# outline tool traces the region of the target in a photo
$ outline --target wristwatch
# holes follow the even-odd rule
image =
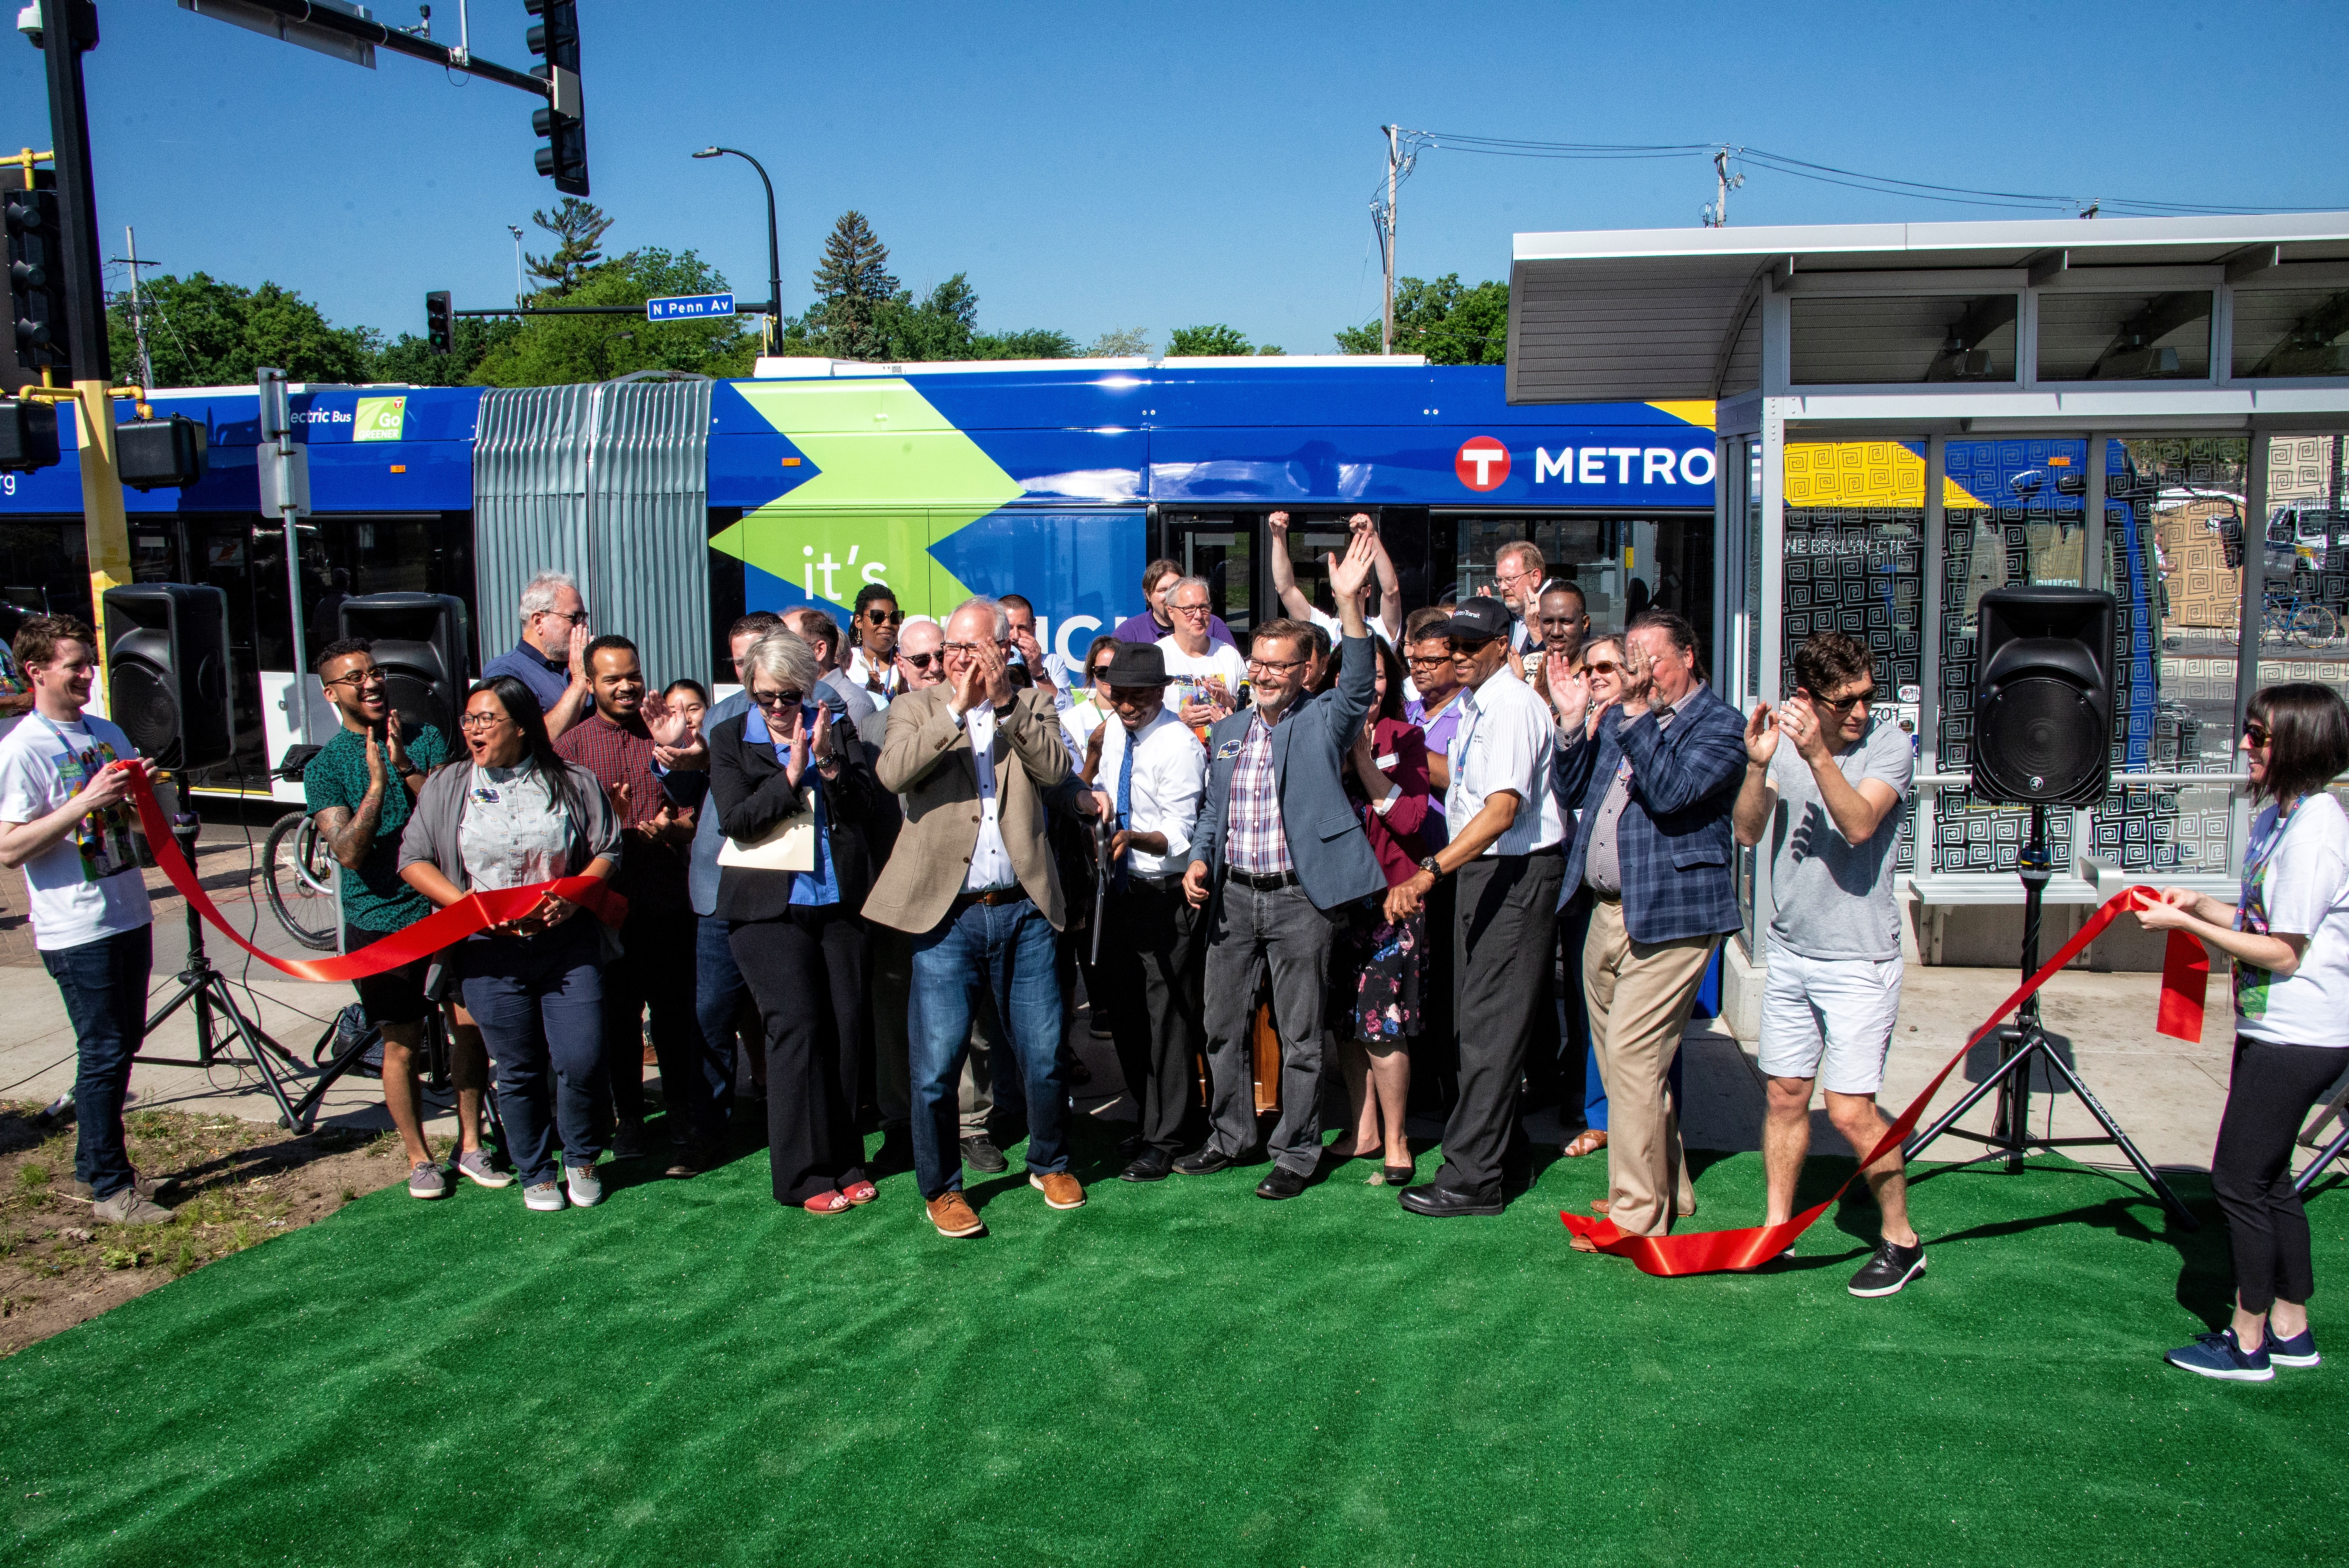
[[[1428,873],[1432,879],[1439,882],[1445,873],[1440,866],[1437,855],[1432,854],[1418,862],[1419,869]]]

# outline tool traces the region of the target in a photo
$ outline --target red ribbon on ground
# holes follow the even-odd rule
[[[1779,1254],[1839,1200],[1868,1166],[1901,1146],[1944,1081],[1969,1052],[2120,916],[2157,902],[2149,889],[2132,886],[2104,903],[2054,955],[1997,1007],[1938,1072],[1832,1197],[1777,1225],[1661,1237],[1629,1235],[1609,1220],[1561,1212],[1560,1218],[1571,1233],[1587,1239],[1600,1252],[1627,1258],[1643,1272],[1660,1277],[1754,1269]],[[2184,1040],[2200,1040],[2209,959],[2200,943],[2183,932],[2171,931],[2167,945],[2157,1032]]]
[[[625,918],[627,902],[603,880],[577,875],[507,890],[480,890],[354,954],[315,960],[285,960],[265,952],[246,940],[225,920],[184,859],[142,769],[129,794],[159,869],[202,917],[246,953],[286,975],[306,980],[340,983],[379,974],[427,956],[502,922],[523,917],[550,893],[586,908],[608,926],[617,927]]]

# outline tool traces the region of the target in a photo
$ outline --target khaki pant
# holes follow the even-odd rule
[[[1692,1187],[1686,1171],[1677,1110],[1669,1092],[1668,1076],[1707,966],[1721,937],[1706,935],[1651,944],[1633,942],[1627,936],[1620,901],[1596,900],[1583,952],[1583,972],[1591,1048],[1597,1054],[1609,1100],[1609,1219],[1626,1233],[1654,1236],[1667,1234],[1674,1212],[1683,1218],[1695,1212]]]

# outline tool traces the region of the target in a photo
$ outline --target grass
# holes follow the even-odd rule
[[[608,1175],[600,1209],[529,1215],[512,1189],[423,1205],[385,1190],[0,1363],[0,1485],[10,1561],[79,1563],[1699,1563],[2050,1564],[2331,1561],[2348,1487],[2338,1364],[2257,1387],[2212,1385],[2163,1367],[2158,1353],[2220,1318],[2229,1284],[2221,1228],[2182,1233],[2129,1181],[2053,1160],[2023,1171],[1928,1167],[1914,1190],[1931,1271],[1900,1297],[1860,1303],[1842,1288],[1872,1240],[1873,1209],[1850,1200],[1776,1273],[1661,1282],[1569,1250],[1556,1212],[1602,1191],[1600,1161],[1558,1161],[1500,1219],[1417,1221],[1350,1166],[1293,1202],[1254,1201],[1255,1170],[1130,1187],[1100,1145],[1080,1148],[1091,1203],[1053,1214],[1017,1175],[972,1184],[992,1236],[949,1244],[924,1226],[910,1177],[889,1178],[875,1206],[826,1220],[774,1206],[756,1151],[688,1183]],[[1698,1175],[1702,1226],[1759,1218],[1759,1160],[1714,1157]],[[2349,1199],[2330,1191],[2312,1205],[2323,1279],[2349,1269]]]

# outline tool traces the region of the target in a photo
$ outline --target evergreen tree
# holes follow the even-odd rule
[[[605,262],[599,241],[616,221],[593,203],[576,197],[565,196],[552,216],[543,210],[533,212],[533,222],[560,242],[550,256],[524,256],[530,275],[544,285],[544,292],[559,295],[570,294],[584,274]]]
[[[861,212],[852,210],[841,215],[826,240],[821,262],[812,278],[817,303],[809,314],[825,352],[833,357],[869,360],[887,357],[879,320],[898,294],[898,280],[887,271],[889,253]]]

